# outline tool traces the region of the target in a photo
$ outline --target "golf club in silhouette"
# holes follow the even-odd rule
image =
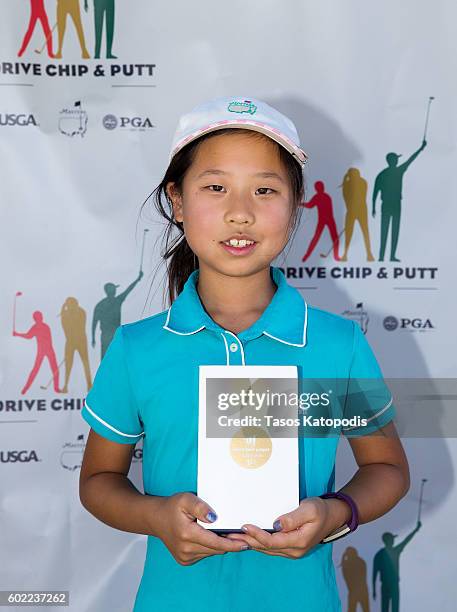
[[[338,241],[338,242],[345,230],[344,228],[338,235],[337,239],[334,240],[331,245],[329,249],[326,253],[320,253],[320,257],[325,258],[331,253],[334,248],[335,243]]]
[[[56,22],[51,30],[47,35],[45,39],[45,41],[40,49],[35,49],[34,52],[38,54],[41,54],[48,43],[48,41],[52,36],[53,33],[57,26],[57,22]]]
[[[420,495],[419,499],[418,518],[418,522],[420,522],[422,505],[423,501],[423,492],[424,486],[427,481],[427,479],[422,479],[421,484]]]
[[[428,100],[427,108],[425,125],[423,139],[425,142],[427,133],[428,126],[429,116],[431,104],[432,102],[435,98],[434,96],[430,96]]]
[[[15,326],[16,316],[16,311],[17,297],[22,296],[22,292],[21,291],[17,291],[14,298],[13,307],[13,335],[16,330]]]
[[[144,229],[143,231],[142,248],[141,252],[140,269],[140,273],[142,273],[142,267],[143,263],[144,251],[145,245],[146,235],[149,231],[148,229]]]

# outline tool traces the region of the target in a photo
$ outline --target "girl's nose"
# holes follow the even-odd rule
[[[227,204],[227,208],[224,217],[227,222],[247,223],[246,222],[252,223],[255,219],[251,204],[248,197],[239,195],[240,196],[234,196]]]

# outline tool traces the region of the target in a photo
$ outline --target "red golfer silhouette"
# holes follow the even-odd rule
[[[340,261],[338,253],[339,245],[339,239],[333,212],[332,200],[329,194],[325,193],[325,186],[322,180],[315,182],[316,193],[309,202],[303,202],[302,206],[310,209],[317,205],[318,217],[318,222],[315,233],[307,250],[302,259],[303,262],[306,261],[313,251],[318,242],[325,227],[328,228],[332,240],[333,252],[335,260]]]
[[[44,5],[44,0],[31,0],[31,13],[28,28],[26,32],[20,49],[18,53],[18,57],[21,57],[25,51],[29,43],[37,22],[40,21],[44,32],[48,54],[49,58],[54,58],[52,46],[52,32],[49,26],[48,19]]]
[[[48,359],[52,372],[53,378],[54,391],[59,393],[59,372],[56,358],[52,343],[51,331],[49,326],[43,322],[43,314],[39,311],[34,311],[33,316],[35,323],[28,332],[22,333],[13,330],[13,335],[27,339],[36,338],[37,344],[37,353],[34,364],[26,383],[21,392],[24,395],[32,384],[38,372],[45,357]]]

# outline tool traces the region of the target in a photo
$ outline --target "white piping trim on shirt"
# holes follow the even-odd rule
[[[224,332],[220,332],[225,344],[226,354],[226,361],[227,361],[226,365],[229,365],[229,355],[228,344],[226,339],[223,333]]]
[[[205,326],[204,325],[197,329],[193,331],[189,332],[179,332],[168,327],[168,324],[171,312],[171,306],[168,310],[168,314],[165,323],[162,327],[167,330],[173,333],[180,335],[190,335],[196,333],[201,330],[205,328]]]
[[[128,434],[124,433],[117,429],[113,427],[105,421],[95,414],[95,412],[90,408],[86,402],[84,402],[84,405],[90,414],[104,425],[116,433],[123,436],[127,437],[136,438],[144,434],[144,431],[139,434]]]
[[[379,411],[374,415],[366,420],[367,423],[371,421],[376,418],[382,414],[391,406],[393,401],[393,397],[391,397],[390,401]],[[352,426],[354,427],[342,428],[346,431],[353,429],[358,429],[362,427],[358,426]]]
[[[245,357],[243,347],[241,342],[237,336],[233,333],[228,330],[226,330],[226,333],[228,333],[232,335],[238,342],[240,346],[242,357],[242,365],[246,365],[245,362]],[[225,336],[224,339],[226,342]],[[227,342],[226,343],[227,345]]]
[[[307,304],[305,301],[305,315],[303,333],[303,342],[301,343],[291,343],[274,336],[271,334],[263,330],[263,334],[271,338],[288,345],[300,347],[304,347],[306,344],[306,335],[307,327],[308,309]]]

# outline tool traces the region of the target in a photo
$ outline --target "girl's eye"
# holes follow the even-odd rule
[[[213,185],[208,185],[206,188],[213,192],[222,193],[225,188],[221,185],[215,184],[211,184]],[[266,187],[262,187],[257,189],[256,192],[259,195],[270,195],[270,193],[274,193],[275,190]]]

